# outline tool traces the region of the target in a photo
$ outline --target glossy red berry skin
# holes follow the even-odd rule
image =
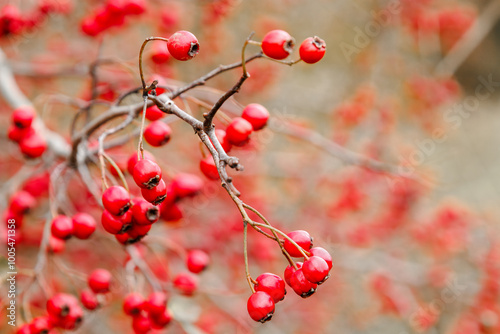
[[[150,333],[151,327],[151,322],[147,316],[141,314],[133,318],[132,323],[132,327],[134,331],[134,333],[139,334],[145,334]]]
[[[259,322],[263,323],[270,320],[275,310],[275,304],[272,298],[268,293],[261,291],[257,291],[248,298],[247,304],[247,309],[250,316],[253,320]]]
[[[193,294],[196,290],[198,285],[198,278],[190,273],[179,273],[174,279],[173,283],[175,288],[176,288],[183,294],[189,296]]]
[[[229,143],[235,146],[244,146],[249,140],[250,135],[253,131],[253,127],[251,123],[244,119],[240,117],[235,117],[229,125],[226,130],[227,139]]]
[[[132,207],[132,215],[134,222],[138,225],[150,225],[158,221],[160,215],[158,207],[150,203],[145,200],[140,198],[136,198]]]
[[[202,179],[195,175],[187,173],[178,173],[174,178],[171,185],[172,185],[173,191],[176,197],[179,198],[192,197],[199,193],[203,187],[204,183]]]
[[[215,134],[219,142],[226,153],[230,152],[230,151],[232,148],[232,144],[230,143],[229,142],[227,138],[227,134],[225,130],[221,129],[216,129],[215,132]]]
[[[151,189],[146,189],[142,188],[141,193],[144,199],[150,203],[157,205],[161,203],[166,199],[167,193],[167,188],[165,183],[162,178],[157,186]]]
[[[154,162],[150,160],[145,159],[138,161],[135,165],[133,172],[133,176],[134,180],[139,187],[149,189],[156,187],[159,183],[161,179],[162,175],[161,168]]]
[[[74,227],[73,224],[72,220],[68,217],[63,215],[60,215],[55,217],[52,221],[51,228],[51,234],[55,237],[59,239],[64,240],[69,239],[72,235]]]
[[[36,114],[35,110],[31,107],[27,106],[23,106],[25,107],[20,107],[14,110],[12,114],[12,121],[15,126],[22,129],[31,127],[33,120],[34,119]]]
[[[191,33],[187,31],[178,31],[169,37],[167,44],[168,50],[174,59],[185,61],[191,59],[196,56],[199,52],[199,44],[197,38]]]
[[[296,230],[298,231],[293,231],[287,234],[287,235],[306,251],[307,251],[311,248],[313,243],[311,238],[308,232],[301,230]],[[289,254],[294,257],[302,257],[302,254],[296,246],[292,244],[289,240],[285,238],[284,247]]]
[[[168,125],[163,122],[159,121],[154,121],[147,126],[144,132],[144,138],[148,144],[154,147],[160,147],[168,143],[171,137],[171,129]]]
[[[25,191],[18,191],[12,196],[9,208],[14,214],[19,215],[23,215],[29,212],[36,204],[36,199],[29,193]]]
[[[127,165],[127,170],[131,176],[132,175],[133,175],[134,168],[138,161],[139,161],[137,153],[133,153],[128,160]],[[154,155],[147,151],[144,151],[144,159],[149,160],[154,162],[156,160],[155,159]]]
[[[55,318],[65,317],[69,314],[71,307],[78,307],[78,300],[73,295],[62,293],[58,293],[53,296],[47,301],[46,305],[47,313],[51,316]]]
[[[88,278],[88,284],[91,290],[95,293],[105,293],[109,292],[112,277],[110,272],[105,269],[97,269],[92,272]]]
[[[128,191],[124,187],[118,186],[112,186],[105,190],[102,196],[103,207],[113,215],[118,216],[122,215],[129,210],[130,206],[130,195]]]
[[[191,250],[188,254],[186,261],[186,264],[189,271],[193,273],[197,274],[205,270],[208,265],[209,265],[210,261],[210,259],[207,253],[201,250]]]
[[[167,310],[165,310],[165,311],[159,314],[153,314],[149,313],[149,318],[151,322],[151,325],[153,329],[162,329],[166,327],[172,320],[172,316],[171,313]]]
[[[150,120],[151,121],[156,121],[164,117],[166,115],[155,105],[154,105],[146,109],[146,119]],[[149,158],[148,156],[147,158],[145,153],[145,158],[151,160],[153,160]],[[138,155],[136,154],[135,154],[136,156]]]
[[[317,62],[321,60],[325,54],[326,50],[326,44],[323,40],[316,36],[314,37],[310,37],[304,40],[300,46],[299,51],[300,57],[305,63],[312,64]]]
[[[249,122],[252,126],[254,131],[258,131],[265,127],[270,116],[268,110],[263,106],[259,104],[254,103],[246,106],[243,111],[241,117]]]
[[[329,270],[327,262],[322,258],[318,256],[312,256],[303,263],[302,271],[306,279],[312,283],[318,284],[322,284],[329,276]]]
[[[288,33],[282,30],[274,30],[267,33],[264,37],[262,41],[262,50],[265,55],[271,58],[279,60],[286,58],[292,53],[295,41]]]
[[[86,213],[80,212],[82,213],[78,213],[72,217],[73,225],[73,234],[76,238],[81,239],[88,239],[94,232],[96,228],[96,222],[94,218],[90,215]]]
[[[43,155],[47,148],[46,140],[35,132],[33,132],[20,140],[19,145],[21,152],[28,158],[37,158]]]
[[[201,172],[209,179],[212,180],[219,180],[219,176],[217,168],[213,159],[212,156],[207,156],[207,157],[201,160],[200,163],[200,168]]]
[[[104,229],[109,233],[113,234],[117,234],[124,231],[126,225],[121,218],[113,215],[108,211],[104,210],[101,217],[101,222]]]
[[[268,293],[273,299],[274,303],[278,303],[280,301],[284,299],[286,293],[285,282],[282,278],[277,275],[270,273],[265,273],[260,275],[256,278],[256,282],[257,282],[254,286],[255,291],[262,291]]]
[[[296,271],[294,267],[290,265],[288,265],[285,270],[284,275],[284,279],[286,283],[290,286],[291,286],[291,277],[295,271]],[[301,269],[303,264],[302,262],[296,262],[297,269]]]
[[[98,308],[99,307],[99,303],[97,297],[91,290],[87,289],[81,292],[80,297],[81,302],[84,307],[88,310],[94,310]]]
[[[332,258],[328,251],[321,247],[314,247],[309,250],[309,251],[311,254],[311,255],[320,257],[324,259],[328,265],[329,270],[331,270],[333,266],[333,263]]]
[[[164,292],[160,291],[155,291],[150,294],[145,304],[145,308],[149,313],[151,315],[160,315],[165,312],[167,305],[167,300],[168,302],[167,296]]]
[[[136,316],[140,314],[143,309],[144,311],[145,305],[145,299],[140,294],[136,293],[129,293],[125,298],[123,303],[123,307],[124,313],[130,316]]]
[[[303,269],[297,269],[292,275],[290,279],[290,285],[296,294],[302,297],[302,298],[306,298],[310,296],[315,293],[317,288],[317,284],[313,283],[306,279],[302,270]]]

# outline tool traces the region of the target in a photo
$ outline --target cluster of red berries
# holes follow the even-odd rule
[[[172,316],[167,307],[168,297],[163,291],[155,291],[150,294],[146,300],[141,294],[134,292],[129,294],[124,298],[123,307],[124,313],[132,318],[132,328],[136,334],[142,334],[149,333],[151,329],[158,330],[165,328],[172,321]]]
[[[81,30],[88,35],[94,37],[113,27],[118,27],[124,25],[126,16],[134,16],[142,14],[146,11],[146,0],[108,0],[105,4],[99,7],[89,16],[83,19],[81,23]]]
[[[285,239],[283,246],[290,256],[295,257],[302,257],[305,255],[303,262],[294,262],[285,269],[284,276],[284,280],[277,275],[270,273],[265,273],[257,277],[254,283],[254,288],[255,292],[249,298],[247,304],[247,309],[251,318],[256,321],[263,323],[271,319],[275,309],[275,304],[284,299],[286,293],[285,282],[293,289],[296,294],[303,298],[307,298],[316,292],[319,285],[325,282],[329,277],[329,273],[333,266],[332,257],[323,247],[313,247],[312,239],[308,232],[301,230],[296,230],[286,235],[297,244],[302,250],[298,248],[289,239]]]
[[[26,158],[38,158],[46,151],[47,145],[43,136],[39,135],[32,126],[34,120],[36,116],[35,110],[29,106],[23,106],[14,110],[11,117],[12,123],[8,130],[8,137],[9,139],[18,143],[21,151]]]
[[[279,60],[287,58],[293,51],[295,44],[295,40],[286,31],[280,30],[274,30],[267,33],[264,37],[261,44],[262,50],[265,55],[271,58]],[[322,59],[326,51],[326,44],[323,40],[316,36],[307,38],[300,44],[299,52],[301,60],[309,64],[316,63]]]
[[[62,240],[66,240],[74,236],[79,239],[85,240],[89,238],[94,232],[96,228],[96,221],[91,215],[81,212],[76,214],[71,218],[64,215],[59,215],[53,218],[51,225],[51,230],[52,236],[58,239]]]

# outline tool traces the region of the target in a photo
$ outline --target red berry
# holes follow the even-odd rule
[[[308,232],[302,230],[298,230],[289,233],[286,235],[294,241],[307,252],[312,246],[312,239]],[[299,249],[287,239],[285,237],[284,248],[289,254],[294,257],[301,257],[303,256]]]
[[[127,0],[125,5],[123,9],[125,14],[130,15],[139,15],[145,12],[146,10],[146,1],[144,0]]]
[[[145,301],[141,294],[135,293],[129,293],[125,298],[123,304],[123,309],[125,313],[126,314],[130,316],[135,316],[139,315],[144,308],[145,306]]]
[[[88,278],[88,284],[94,293],[104,293],[108,292],[110,288],[111,278],[112,278],[111,274],[108,270],[104,269],[95,269]]]
[[[15,214],[18,215],[23,215],[27,213],[36,205],[36,201],[34,197],[29,193],[25,191],[18,191],[12,196],[9,209]]]
[[[226,153],[227,153],[231,150],[232,146],[232,145],[227,139],[227,135],[225,130],[220,129],[216,129],[215,132],[215,134],[219,142]]]
[[[48,316],[42,316],[33,319],[30,324],[30,334],[45,334],[50,333],[50,332],[53,327],[53,325],[50,317]]]
[[[266,125],[269,118],[269,113],[267,109],[263,106],[259,104],[254,103],[246,106],[243,111],[241,117],[251,123],[254,131],[262,129]]]
[[[289,265],[288,265],[285,270],[284,274],[284,278],[286,282],[290,287],[291,285],[291,277],[296,270],[293,266]],[[301,269],[303,263],[301,262],[296,262],[297,269]]]
[[[49,299],[46,304],[46,308],[49,315],[55,318],[65,317],[69,314],[72,307],[78,306],[78,300],[73,295],[62,293],[58,293]]]
[[[112,186],[105,190],[102,196],[102,200],[104,208],[112,214],[116,216],[120,216],[129,210],[130,206],[130,195],[128,191],[124,187],[118,186]]]
[[[57,215],[52,221],[51,228],[51,232],[54,237],[64,240],[69,239],[72,235],[74,228],[72,220],[68,217],[63,215]]]
[[[155,121],[160,119],[164,117],[166,115],[155,105],[153,105],[153,106],[146,109],[146,118],[151,121]],[[146,155],[146,151],[144,151],[145,155],[145,158],[149,160],[154,160],[147,156]],[[136,156],[136,163],[137,161],[137,154],[135,154]]]
[[[157,186],[151,189],[141,189],[141,193],[144,199],[149,202],[155,205],[162,203],[165,199],[167,195],[167,188],[165,183],[162,178]]]
[[[169,61],[171,57],[170,52],[169,54],[168,48],[166,44],[162,42],[163,43],[155,43],[153,46],[153,51],[151,55],[151,58],[153,62],[160,65],[165,63]]]
[[[35,111],[32,107],[28,106],[23,106],[25,107],[20,107],[14,110],[12,114],[12,121],[15,126],[19,128],[27,128],[31,127],[32,122],[36,115]]]
[[[99,303],[97,299],[97,296],[90,290],[86,289],[81,292],[80,297],[81,302],[84,307],[88,310],[94,310],[99,307]]]
[[[165,310],[165,311],[159,314],[155,314],[149,313],[149,318],[151,322],[151,325],[153,329],[162,329],[166,327],[171,321],[172,320],[172,316],[168,310]]]
[[[134,168],[138,161],[139,161],[137,153],[135,151],[130,157],[127,163],[127,171],[128,171],[131,176],[133,173]],[[149,160],[154,162],[156,160],[155,159],[154,155],[147,151],[143,151],[144,155],[144,159]]]
[[[151,224],[149,225],[141,225],[135,224],[131,226],[131,227],[127,232],[127,234],[131,240],[128,241],[133,242],[134,242],[139,240],[146,235],[151,230],[152,226]]]
[[[264,37],[262,41],[262,50],[266,56],[271,58],[280,60],[288,57],[292,53],[295,41],[288,33],[282,30],[274,30],[267,33]]]
[[[189,273],[179,273],[175,278],[173,282],[174,286],[183,294],[189,296],[193,294],[196,290],[198,285],[198,278],[195,276]]]
[[[272,298],[268,293],[261,291],[257,291],[250,296],[247,303],[247,309],[250,316],[253,320],[259,322],[263,323],[270,320],[275,310],[275,304]]]
[[[49,251],[55,254],[58,254],[63,252],[65,248],[65,241],[55,237],[51,235],[49,239],[49,243],[48,248]]]
[[[157,186],[161,179],[162,175],[161,168],[154,162],[150,160],[144,159],[136,163],[132,174],[135,182],[140,188],[144,188],[151,189]]]
[[[171,129],[168,125],[163,122],[159,121],[154,121],[147,126],[144,131],[144,138],[151,146],[158,147],[162,146],[169,142],[171,135]]]
[[[329,268],[327,262],[319,256],[312,256],[304,262],[302,269],[304,275],[307,280],[313,283],[320,284],[324,282],[329,276]]]
[[[207,156],[207,157],[201,160],[200,163],[200,169],[203,174],[209,179],[214,180],[219,180],[219,176],[217,168],[213,159],[212,156]]]
[[[135,223],[139,225],[150,225],[158,221],[160,213],[158,207],[141,198],[136,198],[132,207],[132,216]]]
[[[88,239],[92,235],[96,228],[96,222],[94,218],[90,215],[86,213],[78,213],[72,217],[73,224],[74,228],[73,231],[73,235],[79,239]]]
[[[328,265],[329,270],[332,269],[333,265],[332,257],[331,256],[328,251],[321,247],[314,247],[309,250],[309,251],[311,254],[311,255],[320,257],[324,259]]]
[[[200,192],[203,187],[203,181],[197,176],[192,174],[184,173],[180,173],[175,176],[172,182],[172,187],[176,197],[181,198],[190,197],[194,196]]]
[[[22,138],[19,143],[21,152],[28,158],[37,158],[41,156],[45,151],[47,147],[46,141],[43,137],[39,135],[35,132],[31,133]]]
[[[117,234],[124,231],[126,228],[127,224],[125,224],[123,220],[119,217],[112,215],[109,211],[105,210],[104,210],[101,217],[101,222],[104,229],[109,233],[113,234]],[[125,216],[132,217],[126,214],[127,215],[121,216],[123,217]]]
[[[133,329],[136,334],[145,334],[150,332],[151,327],[151,323],[148,317],[144,315],[140,314],[139,316],[133,317],[132,326]]]
[[[78,327],[82,321],[83,315],[83,311],[81,307],[77,304],[71,307],[67,316],[60,318],[51,318],[54,322],[54,326],[63,329],[72,330]]]
[[[303,269],[297,269],[292,275],[290,279],[290,285],[297,295],[301,296],[302,298],[306,298],[314,294],[317,288],[317,284],[315,284],[306,279],[302,270]]]
[[[19,328],[16,332],[16,334],[30,334],[32,333],[30,328],[30,324],[28,322],[20,327]]]
[[[317,62],[322,59],[326,51],[326,44],[323,40],[316,36],[314,37],[310,37],[304,40],[300,46],[299,51],[300,57],[305,63],[312,64]]]
[[[87,17],[89,18],[84,18],[80,26],[82,32],[87,35],[93,37],[97,36],[100,33],[104,30],[103,26],[96,21],[94,17]]]
[[[210,261],[210,259],[207,253],[201,250],[193,250],[188,253],[187,259],[186,261],[188,270],[193,273],[199,273],[206,269]]]
[[[253,127],[251,123],[244,119],[240,117],[235,117],[229,125],[226,130],[227,139],[232,145],[239,146],[243,146],[249,141],[249,137],[253,131]]]
[[[180,208],[177,204],[171,203],[163,202],[161,206],[160,212],[161,216],[162,219],[168,222],[174,222],[178,221],[183,218],[183,214]]]
[[[167,296],[164,292],[160,291],[155,291],[150,294],[147,301],[145,305],[146,310],[148,311],[150,315],[160,315],[165,312],[167,305]]]
[[[271,296],[275,304],[280,301],[284,299],[286,293],[285,284],[283,279],[277,275],[270,273],[265,273],[258,276],[256,280],[257,283],[254,285],[255,291],[261,291],[265,292]]]
[[[8,138],[13,141],[18,142],[19,142],[26,137],[30,136],[31,134],[35,133],[34,129],[30,127],[28,128],[19,128],[14,125],[11,125],[8,130]]]
[[[197,38],[191,33],[187,31],[178,31],[169,37],[167,44],[168,50],[173,57],[178,60],[185,61],[191,59],[196,56],[199,52],[199,44]]]

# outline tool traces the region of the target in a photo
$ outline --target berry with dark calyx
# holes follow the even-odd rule
[[[91,289],[94,293],[104,293],[109,292],[111,280],[112,277],[110,272],[108,270],[104,269],[97,269],[92,272],[88,278],[88,284]]]
[[[46,140],[35,132],[32,133],[27,135],[19,141],[19,145],[21,152],[28,158],[37,158],[41,156],[47,148]]]
[[[146,118],[151,121],[156,121],[164,117],[166,114],[161,111],[156,105],[154,105],[146,109]],[[147,158],[146,155],[146,151],[144,151],[145,155],[145,158],[151,160],[149,156]],[[138,155],[136,154],[135,154],[136,156]]]
[[[78,306],[78,302],[77,298],[72,295],[64,293],[58,293],[53,296],[47,301],[46,306],[47,311],[49,315],[55,318],[65,317],[69,314],[71,307]]]
[[[270,320],[275,310],[275,304],[272,297],[268,293],[261,291],[257,291],[249,297],[247,304],[247,309],[250,316],[253,320],[259,322],[263,323]]]
[[[42,316],[33,319],[30,324],[30,334],[49,334],[50,332],[53,328],[54,327],[50,317],[48,316]]]
[[[84,240],[89,238],[94,232],[96,228],[96,222],[94,218],[90,215],[86,213],[80,212],[82,213],[78,213],[72,217],[73,225],[73,234],[76,238]]]
[[[132,175],[137,185],[141,188],[151,189],[157,186],[161,179],[162,175],[161,168],[153,161],[145,159],[138,161],[135,165]]]
[[[20,107],[14,110],[12,114],[12,121],[15,126],[22,129],[31,127],[34,118],[35,118],[36,114],[35,110],[32,107],[28,106],[23,106],[25,107]]]
[[[328,251],[321,247],[314,247],[309,250],[312,256],[316,256],[320,257],[324,259],[328,265],[329,270],[331,270],[333,266],[333,263],[332,258]]]
[[[133,175],[134,168],[138,161],[140,160],[137,153],[133,153],[128,160],[127,165],[127,170],[131,176],[132,175]],[[144,157],[144,159],[149,160],[154,162],[156,160],[155,159],[154,155],[147,151],[143,151]],[[147,112],[146,115],[147,117]]]
[[[311,237],[307,231],[301,230],[293,231],[286,235],[290,238],[307,252],[312,246],[313,242]],[[293,257],[301,257],[303,256],[299,249],[286,238],[285,237],[284,246],[285,250]]]
[[[251,123],[254,131],[258,131],[265,127],[270,116],[268,111],[265,107],[257,103],[253,103],[246,106],[243,111],[241,117]]]
[[[171,184],[176,197],[181,198],[190,197],[194,196],[200,192],[203,187],[204,183],[202,179],[195,175],[186,173],[178,173],[174,178]]]
[[[17,191],[11,198],[9,209],[15,214],[19,215],[23,215],[27,213],[36,205],[36,201],[34,197],[29,193],[25,191]]]
[[[51,318],[56,321],[54,321],[54,325],[59,328],[69,330],[73,330],[77,328],[81,323],[83,318],[83,311],[79,304],[75,304],[70,308],[69,313],[67,316],[58,318]]]
[[[282,30],[272,30],[265,35],[262,41],[262,50],[265,55],[271,58],[279,60],[287,58],[293,51],[295,40],[286,32]]]
[[[207,157],[201,160],[200,163],[200,169],[203,174],[209,179],[214,180],[219,180],[219,176],[217,168],[213,159],[212,156],[207,156]]]
[[[80,297],[81,302],[84,307],[88,310],[94,310],[98,308],[99,307],[99,303],[97,297],[91,290],[87,289],[86,289],[81,292]]]
[[[299,51],[300,56],[301,60],[308,64],[312,64],[320,61],[323,57],[326,51],[326,44],[323,40],[316,36],[314,37],[310,37],[304,40],[300,46]]]
[[[158,207],[141,198],[135,198],[133,202],[132,211],[132,216],[135,223],[139,225],[150,225],[158,221],[160,215]]]
[[[188,255],[186,261],[187,267],[190,272],[197,274],[205,270],[208,265],[210,261],[210,259],[207,253],[201,250],[196,249],[188,252]]]
[[[125,313],[126,314],[130,316],[136,316],[140,314],[144,308],[145,306],[145,301],[143,297],[138,293],[129,293],[125,298],[123,304],[123,309]]]
[[[232,146],[232,144],[228,142],[226,131],[222,129],[216,129],[215,131],[215,135],[225,152],[227,153],[231,150]]]
[[[301,296],[302,298],[306,298],[310,296],[315,293],[317,288],[317,284],[311,282],[305,278],[304,274],[302,269],[297,269],[292,275],[290,279],[290,285],[297,295]]]
[[[254,285],[255,291],[262,291],[268,293],[273,299],[274,303],[278,303],[280,301],[284,299],[286,293],[285,284],[283,279],[277,275],[270,273],[265,273],[260,275],[256,279],[256,284]]]
[[[162,329],[166,327],[171,321],[172,320],[172,316],[170,312],[169,312],[167,308],[165,311],[159,314],[155,314],[149,313],[149,318],[151,322],[151,325],[153,329]]]
[[[193,294],[196,290],[198,285],[198,278],[190,273],[181,273],[177,275],[173,281],[174,287],[178,289],[182,294],[189,296]]]
[[[144,131],[144,138],[148,144],[154,147],[159,147],[164,145],[169,142],[171,135],[171,129],[166,123],[159,121],[154,121],[147,126]]]
[[[165,183],[162,178],[157,186],[151,189],[146,189],[142,188],[141,193],[144,199],[149,202],[155,205],[162,203],[165,199],[167,195],[167,188]]]
[[[72,221],[69,217],[62,215],[58,215],[52,220],[51,229],[51,234],[55,237],[60,239],[63,240],[69,239],[72,235],[74,228],[73,222]]]
[[[293,267],[294,266],[288,265],[285,270],[284,275],[285,282],[290,286],[291,286],[291,278],[292,274],[297,270]],[[301,269],[303,264],[302,262],[296,262],[295,264],[297,267],[297,269]]]
[[[191,59],[196,56],[199,52],[199,44],[197,38],[191,33],[187,31],[178,31],[169,37],[167,44],[168,50],[173,57],[178,60],[185,61]]]
[[[101,217],[101,222],[104,229],[109,233],[113,234],[117,234],[126,230],[127,224],[125,224],[121,218],[113,215],[108,211],[104,210]]]
[[[102,196],[103,207],[113,215],[118,216],[122,215],[129,210],[130,206],[130,195],[128,191],[124,187],[118,186],[112,186],[105,190]]]
[[[143,225],[133,224],[129,230],[127,232],[128,236],[133,240],[129,240],[129,242],[134,242],[138,241],[143,237],[151,230],[152,226],[151,224],[149,225]]]
[[[251,123],[244,119],[240,117],[235,117],[229,125],[226,130],[227,139],[232,145],[237,146],[244,146],[249,140],[250,135],[253,131],[253,127]]]
[[[302,268],[303,273],[306,279],[312,283],[321,284],[329,277],[329,268],[327,262],[322,258],[318,256],[312,256],[304,262]]]
[[[145,308],[150,315],[160,315],[164,312],[165,312],[167,305],[167,296],[164,292],[160,291],[155,291],[150,294],[145,304]]]

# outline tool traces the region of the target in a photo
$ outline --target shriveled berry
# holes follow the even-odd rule
[[[200,169],[203,174],[209,179],[214,180],[219,180],[219,176],[217,168],[213,159],[211,156],[207,156],[207,157],[201,160],[200,163]]]
[[[173,57],[178,60],[185,61],[191,59],[196,56],[199,52],[199,44],[197,38],[191,33],[187,31],[178,31],[169,37],[167,44],[168,50]]]
[[[307,260],[303,264],[302,270],[306,279],[313,283],[320,284],[324,282],[329,276],[329,268],[327,262],[322,258],[318,256],[312,256]]]
[[[110,272],[108,270],[104,269],[97,269],[92,272],[88,278],[88,284],[94,293],[105,293],[109,291],[112,277]]]
[[[32,107],[28,106],[24,106],[18,108],[13,111],[12,116],[12,121],[15,126],[19,128],[29,128],[32,124],[33,119],[35,118],[36,114],[35,110]]]
[[[253,127],[251,123],[244,119],[240,117],[235,117],[229,125],[226,130],[227,139],[232,145],[237,146],[244,146],[249,140],[250,135],[253,131]]]
[[[333,264],[332,258],[328,251],[321,247],[314,247],[309,250],[309,252],[314,256],[318,256],[324,259],[328,265],[328,268],[332,270]]]
[[[311,282],[305,278],[304,274],[302,269],[297,269],[292,275],[290,279],[290,285],[297,295],[301,296],[302,298],[306,298],[314,294],[317,288],[317,284]]]
[[[268,293],[261,291],[257,291],[250,296],[247,303],[247,309],[250,316],[253,320],[259,322],[263,323],[270,320],[275,310],[275,304],[272,298]]]
[[[159,218],[160,213],[159,212],[158,207],[141,198],[136,198],[132,207],[132,216],[135,223],[139,225],[150,225],[156,222]]]
[[[206,269],[210,261],[210,259],[207,253],[201,250],[196,249],[194,250],[189,251],[186,261],[187,266],[188,270],[192,272],[193,273],[199,273]]]
[[[73,225],[74,229],[73,230],[73,235],[79,239],[88,239],[94,232],[96,228],[96,222],[94,218],[90,215],[86,213],[80,212],[72,217]]]
[[[300,57],[305,63],[312,64],[317,62],[322,59],[326,51],[326,44],[323,40],[316,36],[314,37],[310,37],[304,40],[300,46],[299,51]]]
[[[161,179],[162,175],[161,168],[154,162],[150,160],[145,159],[138,161],[135,165],[133,172],[133,176],[134,180],[139,187],[149,189],[156,187],[159,183]]]
[[[147,126],[144,132],[144,138],[148,144],[154,147],[159,147],[164,145],[169,142],[171,135],[171,129],[166,123],[159,121],[154,121]]]
[[[293,231],[286,235],[291,238],[296,243],[306,251],[307,251],[311,248],[313,243],[311,237],[307,231],[301,230]],[[303,256],[299,249],[287,239],[285,237],[284,248],[289,254],[294,257],[299,257]]]
[[[127,164],[127,170],[131,176],[132,175],[133,175],[134,168],[137,163],[139,160],[137,153],[133,153],[129,158]],[[154,162],[156,160],[155,159],[154,155],[147,151],[143,151],[144,157],[144,159],[149,160]]]
[[[243,111],[241,117],[249,122],[252,126],[254,131],[257,131],[265,127],[269,118],[269,113],[267,109],[263,106],[257,103],[253,103],[246,106]]]
[[[198,285],[198,278],[195,276],[189,273],[179,273],[175,278],[173,282],[174,286],[175,287],[183,294],[189,296],[193,294],[196,290]]]
[[[141,294],[137,293],[129,293],[125,298],[123,304],[123,309],[125,313],[126,314],[130,316],[135,316],[139,315],[144,308],[145,306],[145,300]]]
[[[124,187],[118,186],[112,186],[105,190],[102,196],[103,207],[113,215],[118,216],[122,215],[129,210],[130,206],[130,195],[128,191]]]
[[[295,41],[288,33],[282,30],[272,30],[265,35],[262,41],[262,50],[265,55],[271,58],[280,60],[288,57],[293,51]]]
[[[254,285],[255,291],[262,291],[268,293],[273,299],[274,303],[278,303],[280,301],[284,299],[286,293],[285,284],[283,279],[277,275],[270,273],[265,273],[260,275],[256,279],[256,284]]]
[[[155,205],[162,203],[165,199],[167,195],[167,188],[165,183],[162,178],[157,186],[151,189],[146,189],[142,188],[141,193],[144,199],[149,202]]]
[[[80,297],[81,302],[84,307],[88,310],[94,310],[99,307],[99,303],[97,297],[91,290],[87,289],[86,289],[81,292]]]
[[[72,235],[74,227],[73,224],[72,220],[68,217],[63,215],[57,215],[52,221],[51,228],[51,232],[54,237],[64,240],[69,239]]]

